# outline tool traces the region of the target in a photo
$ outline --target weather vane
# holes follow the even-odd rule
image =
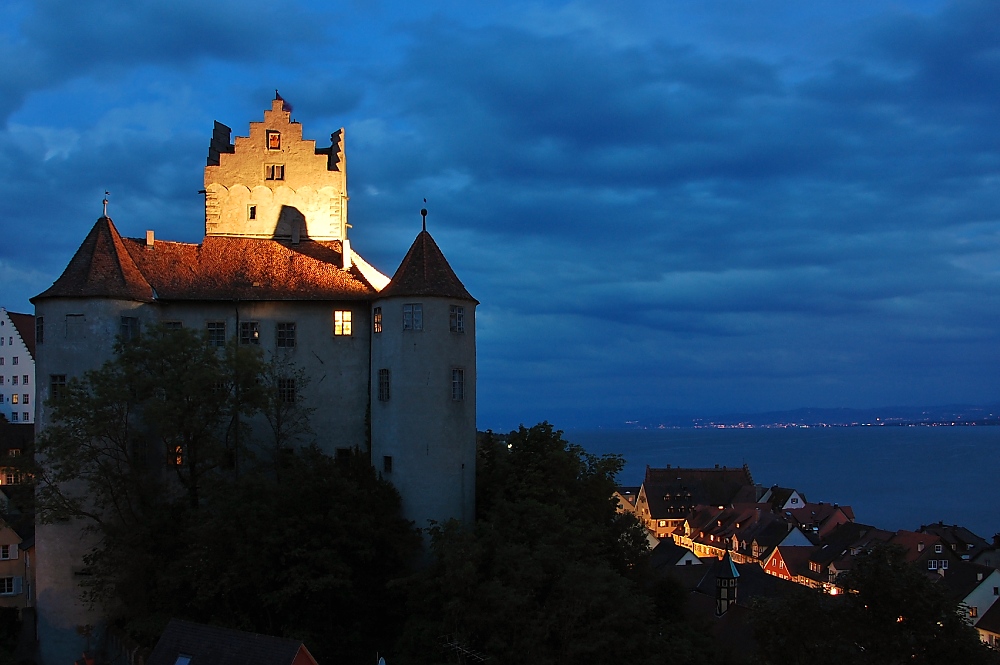
[[[426,207],[422,208],[420,212],[422,217],[422,230],[426,233],[426,221],[427,211]],[[427,200],[428,199],[424,198],[423,201],[426,206]]]
[[[105,196],[103,200],[103,216],[107,218],[108,197],[110,193],[110,192],[106,190],[105,192]]]

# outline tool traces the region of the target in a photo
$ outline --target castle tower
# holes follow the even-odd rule
[[[426,228],[418,235],[392,279],[373,302],[371,399],[372,411],[372,464],[400,491],[404,516],[421,528],[427,528],[429,520],[440,522],[453,518],[471,522],[474,518],[476,439],[476,385],[475,300],[461,283]]]
[[[291,108],[277,93],[270,110],[264,112],[264,122],[250,122],[249,137],[236,137],[234,144],[230,142],[231,128],[216,121],[205,171],[205,220],[206,236],[229,236],[282,239],[347,240],[347,202],[346,169],[342,129],[331,135],[331,147],[317,149],[315,140],[303,140],[301,124],[290,120]]]
[[[739,574],[728,549],[723,559],[715,567],[716,579],[716,616],[721,617],[737,602],[737,595]]]

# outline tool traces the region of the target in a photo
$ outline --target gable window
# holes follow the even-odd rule
[[[464,306],[451,305],[449,315],[449,327],[451,332],[464,333]]]
[[[225,346],[226,340],[226,322],[208,322],[206,326],[207,334],[207,341],[209,346],[213,346],[220,347]]]
[[[292,404],[296,402],[296,388],[295,379],[279,378],[278,381],[278,398],[281,403]]]
[[[8,560],[17,559],[17,544],[9,544],[7,545],[0,545],[0,560]]]
[[[334,313],[334,336],[350,336],[352,333],[352,312],[349,310],[336,310]]]
[[[284,180],[284,164],[270,164],[265,166],[265,180],[272,181],[279,181]]]
[[[403,304],[403,330],[422,330],[422,303],[417,303],[413,304]]]
[[[257,217],[257,205],[248,205],[248,214],[247,216],[248,220],[255,220]]]
[[[253,321],[240,322],[240,345],[260,345],[259,332],[259,322]]]
[[[280,348],[292,348],[296,346],[296,324],[293,322],[283,322],[277,324],[276,335],[276,345]]]
[[[379,369],[378,376],[378,397],[379,401],[389,401],[390,397],[390,369]]]
[[[382,332],[382,307],[374,307],[373,310],[373,332],[377,334]]]
[[[279,131],[271,130],[266,130],[267,148],[269,150],[281,150],[281,136]]]
[[[464,369],[460,368],[452,368],[452,388],[451,397],[453,401],[460,401],[464,399]]]
[[[55,401],[59,400],[65,391],[67,383],[66,375],[50,375],[50,400]]]
[[[938,564],[937,560],[936,560],[930,559],[932,560],[928,560],[928,569],[931,570],[937,570]]]
[[[44,342],[44,317],[38,316],[35,320],[36,344],[40,344]]]
[[[121,316],[120,321],[120,337],[122,342],[129,342],[139,338],[139,320],[137,317],[125,316]]]
[[[936,544],[934,548],[935,553],[941,553],[943,549],[942,545],[940,544]]]
[[[939,563],[939,568],[942,569],[948,569],[949,567],[949,561],[947,560],[940,560]]]

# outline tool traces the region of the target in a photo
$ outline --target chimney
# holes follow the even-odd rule
[[[146,249],[151,251],[154,247],[154,230],[146,230]]]
[[[352,266],[351,250],[350,243],[349,239],[345,238],[342,241],[343,270],[349,270]]]

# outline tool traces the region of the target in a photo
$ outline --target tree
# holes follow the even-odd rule
[[[564,440],[547,422],[500,437],[488,433],[480,442],[477,472],[477,520],[474,526],[451,522],[438,526],[433,532],[431,564],[411,581],[411,607],[404,648],[406,657],[414,662],[440,662],[449,651],[465,649],[500,663],[549,663],[562,662],[617,663],[646,658],[662,650],[681,655],[674,662],[684,662],[685,639],[658,620],[653,600],[643,587],[647,546],[642,528],[632,516],[618,513],[612,496],[623,461],[617,456],[595,456]]]
[[[906,561],[904,549],[893,546],[879,546],[857,558],[854,567],[841,581],[847,593],[834,597],[811,589],[790,598],[761,604],[756,615],[756,631],[763,663],[806,663],[818,665],[848,662],[865,664],[922,663],[930,664],[947,662],[976,663],[998,663],[997,655],[980,642],[976,630],[965,621],[959,607],[919,569]]]
[[[264,394],[263,415],[267,422],[270,434],[267,450],[267,455],[271,458],[276,476],[280,478],[281,470],[286,455],[295,447],[311,443],[313,432],[309,420],[315,408],[306,405],[305,398],[310,380],[303,368],[296,366],[285,357],[275,356],[266,364],[261,379]]]

